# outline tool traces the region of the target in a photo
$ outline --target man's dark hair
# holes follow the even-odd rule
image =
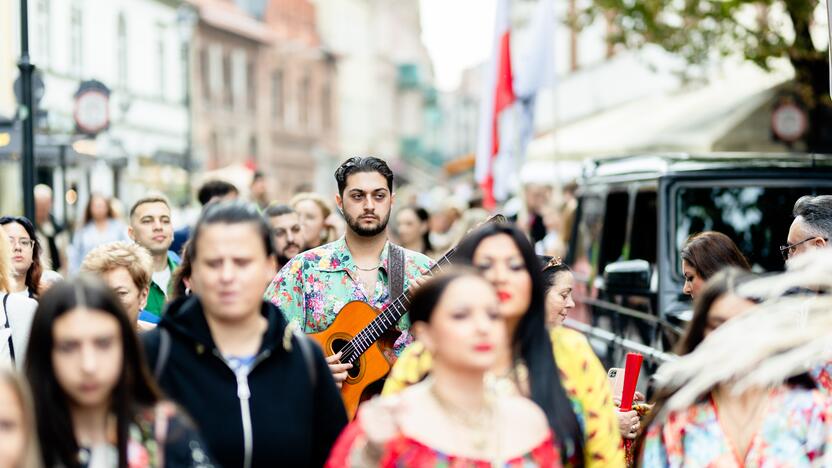
[[[339,195],[343,195],[346,185],[347,178],[352,174],[364,172],[377,172],[385,177],[389,191],[392,193],[394,177],[393,173],[385,161],[375,157],[351,157],[342,163],[335,172],[335,178],[337,183]]]
[[[212,180],[203,184],[198,191],[197,197],[201,205],[205,206],[209,202],[215,197],[222,197],[230,193],[239,193],[238,189],[231,183],[219,180]]]
[[[269,218],[274,217],[282,216],[288,214],[295,213],[294,209],[288,205],[284,204],[279,204],[273,203],[268,206],[264,211],[264,215]]]
[[[796,202],[793,209],[793,216],[802,218],[813,234],[832,240],[832,195],[807,196],[800,197]]]

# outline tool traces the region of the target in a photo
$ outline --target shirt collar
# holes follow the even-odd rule
[[[343,236],[330,244],[327,254],[321,256],[318,266],[318,269],[322,271],[347,271],[353,273],[357,273],[358,271],[344,237]],[[389,241],[387,241],[384,246],[379,259],[380,268],[388,272]]]

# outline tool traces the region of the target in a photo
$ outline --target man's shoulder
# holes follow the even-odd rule
[[[406,262],[413,264],[417,266],[421,269],[428,269],[433,266],[433,264],[436,262],[426,255],[419,252],[404,248],[405,247],[399,247],[404,251]]]
[[[312,268],[325,269],[337,267],[339,262],[339,249],[336,241],[319,246],[303,252],[295,256],[283,268],[289,268],[289,272],[294,268]]]

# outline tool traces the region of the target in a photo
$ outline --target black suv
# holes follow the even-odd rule
[[[569,244],[568,264],[574,269],[577,281],[576,300],[589,315],[596,331],[606,330],[609,337],[625,348],[658,352],[671,349],[690,315],[691,302],[682,292],[684,281],[679,253],[686,239],[693,233],[709,230],[722,232],[733,239],[757,271],[779,271],[785,266],[778,247],[784,244],[792,218],[792,205],[802,195],[832,194],[832,156],[797,154],[713,154],[705,155],[667,154],[615,158],[587,162],[579,182],[578,203]],[[622,346],[609,346],[606,352],[608,361],[620,363]],[[631,348],[632,342],[648,346]]]

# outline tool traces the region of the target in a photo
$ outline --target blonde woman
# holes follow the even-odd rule
[[[40,459],[34,412],[31,396],[28,386],[22,378],[10,368],[0,368],[0,467],[23,468],[41,468],[42,464]]]
[[[332,218],[332,211],[323,196],[319,194],[311,192],[303,192],[296,195],[290,200],[290,205],[298,214],[305,233],[305,249],[311,249],[333,241],[337,238]]]
[[[29,337],[29,331],[37,305],[36,301],[20,294],[11,294],[15,287],[15,282],[13,277],[11,257],[12,253],[12,247],[7,234],[4,230],[0,228],[0,366],[15,365],[20,368],[24,359]]]

